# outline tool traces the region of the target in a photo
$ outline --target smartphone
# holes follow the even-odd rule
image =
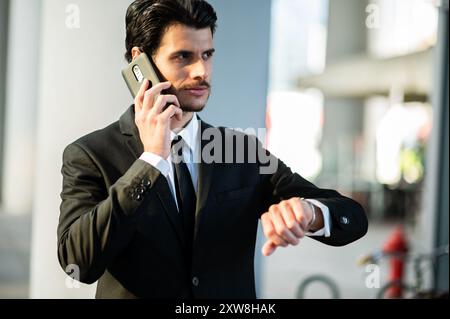
[[[127,66],[122,72],[123,77],[134,99],[139,91],[145,78],[148,79],[150,83],[149,88],[157,84],[162,82],[159,77],[157,71],[148,57],[145,53],[141,53],[138,57]]]

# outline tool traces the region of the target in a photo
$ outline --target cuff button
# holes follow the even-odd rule
[[[340,219],[341,224],[348,225],[350,222],[349,218],[345,216],[341,216]]]

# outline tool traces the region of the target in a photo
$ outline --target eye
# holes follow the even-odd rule
[[[212,52],[206,52],[204,55],[204,59],[206,60],[213,57],[214,53]]]
[[[187,53],[179,53],[176,57],[177,60],[185,60],[189,58],[189,54]]]

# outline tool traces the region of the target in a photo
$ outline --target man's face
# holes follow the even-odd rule
[[[210,28],[200,29],[196,29],[179,24],[175,24],[168,29],[163,36],[160,46],[153,57],[155,64],[166,80],[172,83],[172,93],[176,95],[184,112],[199,112],[203,110],[211,93],[212,57],[214,52],[212,32]]]

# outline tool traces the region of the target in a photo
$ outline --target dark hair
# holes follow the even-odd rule
[[[135,0],[129,7],[126,14],[126,52],[125,57],[129,63],[132,61],[132,47],[138,47],[149,56],[153,56],[158,48],[165,32],[169,27],[177,23],[198,29],[209,27],[214,35],[216,28],[217,16],[212,6],[204,0]]]

